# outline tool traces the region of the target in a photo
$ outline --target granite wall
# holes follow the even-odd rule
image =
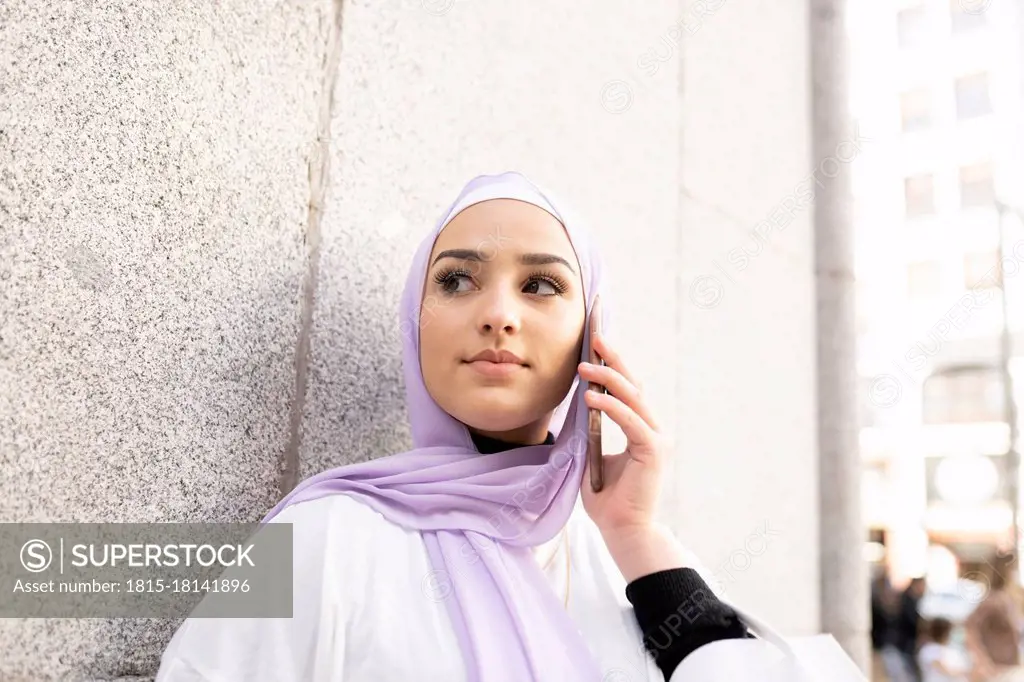
[[[678,446],[664,514],[711,566],[729,562],[765,522],[780,532],[726,587],[791,631],[817,627],[813,380],[813,294],[810,276],[810,212],[798,213],[780,239],[717,293],[707,275],[808,171],[805,4],[700,2],[607,0],[584,7],[566,0],[501,3],[473,0],[162,3],[146,0],[85,3],[5,1],[0,11],[0,521],[256,521],[296,477],[408,447],[395,322],[396,304],[413,248],[464,182],[477,173],[517,169],[562,193],[593,221],[615,282],[614,330]],[[110,679],[152,675],[175,623],[155,620],[0,620],[0,679]],[[758,587],[783,578],[792,586],[782,595]]]

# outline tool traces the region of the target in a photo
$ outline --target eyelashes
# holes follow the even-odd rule
[[[538,295],[543,297],[555,295],[563,295],[569,288],[567,282],[561,277],[554,273],[546,271],[536,271],[529,275],[524,288],[534,282],[542,282],[548,284],[554,290],[554,294],[540,294],[535,291],[526,292],[534,295]],[[463,268],[454,267],[440,270],[433,276],[433,281],[442,287],[445,294],[454,295],[462,292],[450,289],[450,285],[454,282],[456,286],[462,278],[472,280],[472,273]]]
[[[449,289],[449,285],[453,282],[457,283],[462,278],[471,278],[471,273],[464,269],[458,268],[450,268],[439,270],[433,277],[434,282],[441,286],[445,294],[454,294],[459,292]]]
[[[568,285],[564,279],[553,273],[547,272],[535,272],[528,276],[528,283],[537,281],[548,283],[554,290],[556,295],[562,295],[568,290]]]

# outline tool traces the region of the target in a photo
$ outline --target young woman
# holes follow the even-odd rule
[[[604,335],[591,336],[589,317],[602,286],[600,261],[581,222],[561,202],[516,172],[473,178],[416,252],[402,298],[399,320],[408,411],[414,450],[323,472],[299,484],[263,521],[294,524],[294,616],[290,619],[188,619],[177,631],[162,659],[158,680],[326,680],[342,682],[576,680],[618,682],[670,679],[679,662],[698,647],[718,639],[750,636],[734,611],[719,600],[697,569],[695,560],[654,517],[665,462],[671,456],[651,408],[624,360]],[[586,460],[588,408],[597,408],[621,427],[629,443],[624,452],[604,457],[604,488],[594,493]],[[607,366],[587,364],[591,343]],[[590,383],[602,385],[608,393],[585,390]]]

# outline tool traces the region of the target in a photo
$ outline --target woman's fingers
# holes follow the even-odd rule
[[[656,434],[649,424],[632,409],[612,394],[605,394],[592,391],[585,391],[585,399],[589,406],[603,411],[621,428],[631,446],[641,449],[654,449]]]
[[[640,385],[625,365],[621,355],[607,341],[604,335],[598,334],[591,337],[594,349],[604,362],[603,366],[585,362],[580,364],[578,369],[582,377],[590,382],[603,385],[615,402],[602,407],[620,427],[628,438],[636,445],[646,444],[651,439],[650,434],[640,435],[642,431],[661,431],[650,408],[644,399]],[[643,428],[635,427],[636,438],[631,437],[626,425],[619,420],[627,421],[641,421]],[[623,408],[617,413],[611,408],[615,403]],[[586,395],[603,395],[588,390]],[[590,403],[597,408],[597,403]]]
[[[627,380],[620,372],[609,366],[601,366],[588,363],[580,363],[579,369],[581,376],[589,382],[605,386],[609,393],[627,406],[646,422],[648,426],[656,431],[660,429],[639,388]]]
[[[625,365],[620,354],[615,349],[611,347],[603,334],[599,334],[592,337],[591,342],[596,352],[604,361],[605,365],[613,368],[625,377],[628,382],[639,389],[641,388],[640,382],[634,378],[632,374]]]

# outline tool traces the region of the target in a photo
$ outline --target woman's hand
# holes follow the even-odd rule
[[[660,494],[665,463],[669,455],[668,445],[636,381],[625,366],[618,352],[611,348],[603,335],[593,335],[590,343],[607,364],[600,366],[585,362],[578,365],[581,379],[606,387],[608,394],[587,390],[585,396],[588,407],[599,409],[621,428],[627,439],[626,449],[622,453],[603,456],[605,488],[596,494],[591,487],[589,460],[583,475],[582,497],[585,510],[599,529],[612,555],[627,581],[664,569],[685,566],[682,550],[669,531],[654,520]]]
[[[624,364],[619,353],[611,348],[603,335],[592,336],[592,346],[605,362],[604,366],[583,362],[578,369],[582,379],[606,387],[608,394],[587,389],[584,396],[588,407],[599,409],[619,426],[627,438],[625,452],[605,456],[603,460],[605,485],[599,494],[591,489],[589,459],[583,477],[583,500],[586,511],[603,533],[633,529],[651,524],[657,507],[666,453],[658,425],[636,381]]]

